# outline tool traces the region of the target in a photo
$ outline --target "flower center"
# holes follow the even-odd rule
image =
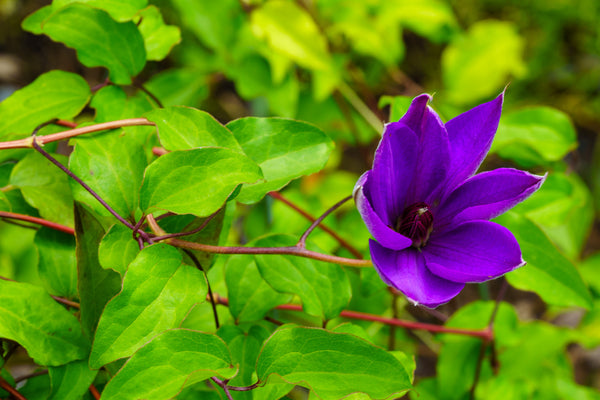
[[[413,247],[419,248],[424,246],[428,239],[433,227],[433,215],[429,209],[429,207],[426,203],[421,202],[415,203],[405,208],[402,216],[397,220],[396,231],[413,240]]]

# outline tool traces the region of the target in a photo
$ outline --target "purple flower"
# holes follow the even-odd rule
[[[514,169],[504,168],[474,174],[488,152],[498,125],[503,101],[503,94],[490,102],[482,104],[443,124],[439,117],[427,104],[431,97],[425,94],[415,98],[406,114],[397,122],[387,124],[374,158],[373,168],[362,175],[355,186],[354,195],[358,210],[375,240],[370,240],[370,250],[374,266],[383,280],[406,295],[411,302],[433,308],[450,300],[460,292],[466,283],[486,281],[502,275],[525,264],[518,244],[512,233],[501,225],[489,221],[525,199],[540,187],[545,177]]]

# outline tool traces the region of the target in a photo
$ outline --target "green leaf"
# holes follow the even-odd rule
[[[99,264],[106,269],[111,269],[117,272],[122,276],[125,274],[128,266],[136,257],[140,250],[137,241],[133,238],[131,229],[119,223],[112,226],[103,238],[99,245],[98,254]]]
[[[256,255],[255,260],[262,277],[276,290],[283,293],[290,293],[298,295],[302,301],[304,310],[307,314],[318,316],[325,319],[330,319],[338,316],[342,309],[347,306],[351,296],[351,289],[349,280],[344,270],[337,265],[300,257],[273,255]],[[291,236],[283,235],[272,235],[256,241],[256,247],[277,247],[292,246],[296,244],[296,239]]]
[[[552,162],[560,161],[571,151],[575,149],[577,145],[576,133],[569,117],[559,110],[548,107],[530,107],[511,112],[503,115],[492,145],[491,151],[496,152],[502,157],[514,160],[523,166],[538,165],[551,166]]]
[[[555,172],[548,175],[542,187],[531,198],[515,207],[513,211],[523,214],[540,226],[553,242],[572,259],[577,259],[588,238],[588,234],[593,223],[594,213],[592,202],[592,196],[587,186],[577,174],[572,173],[568,174]]]
[[[310,69],[321,70],[326,70],[330,68],[331,58],[327,48],[326,40],[311,17],[304,9],[292,2],[282,1],[272,1],[264,3],[261,7],[254,10],[251,15],[251,24],[253,32],[256,36],[266,40],[273,51],[283,54],[302,66]]]
[[[46,290],[51,294],[72,299],[78,298],[77,285],[77,270],[75,254],[76,243],[73,235],[48,228],[42,227],[37,232],[34,241],[37,247],[39,256],[38,272]]]
[[[229,52],[232,46],[234,46],[238,38],[236,34],[240,26],[246,17],[242,6],[238,0],[222,0],[218,2],[203,1],[173,0],[172,2],[186,26],[192,32],[208,47],[215,50],[220,53]]]
[[[126,21],[130,20],[142,9],[147,6],[148,0],[129,0],[125,1],[119,0],[53,0],[52,6],[55,10],[73,3],[83,3],[91,7],[106,11],[111,17],[117,21]]]
[[[243,186],[237,200],[243,203],[254,203],[263,198],[265,194],[271,191],[280,189],[293,179],[316,172],[322,169],[326,163],[333,148],[333,142],[319,129],[312,125],[298,121],[276,118],[262,118],[248,117],[235,120],[227,125],[241,146],[244,152],[261,167],[266,182]]]
[[[406,96],[382,96],[378,104],[378,107],[382,108],[389,105],[390,107],[390,112],[389,121],[392,122],[398,121],[407,111],[412,101],[412,97]]]
[[[287,382],[309,387],[316,395],[325,400],[342,398],[350,394],[358,392],[366,393],[374,399],[384,399],[400,393],[411,388],[409,375],[401,363],[392,355],[381,348],[375,346],[364,340],[350,334],[332,333],[321,329],[287,326],[277,330],[266,342],[257,361],[257,372],[260,382],[266,382],[271,375],[277,375]]]
[[[16,341],[26,349],[29,355],[37,364],[51,366],[58,366],[72,361],[86,358],[89,351],[89,343],[82,333],[80,325],[76,318],[62,306],[52,299],[42,288],[25,283],[0,280],[0,337]]]
[[[109,14],[104,11],[79,3],[73,3],[50,14],[43,22],[41,31],[52,39],[76,50],[79,59],[86,67],[106,67],[109,71],[110,80],[117,84],[131,84],[133,78],[144,68],[146,61],[146,54],[144,46],[144,40],[136,25],[132,21],[120,23],[113,20]]]
[[[0,211],[5,211],[10,212],[12,208],[9,200],[6,195],[3,191],[0,191]]]
[[[73,226],[73,197],[70,189],[68,176],[38,152],[32,152],[20,161],[13,169],[11,174],[10,183],[20,189],[26,201],[32,206],[38,210],[42,218],[68,226]],[[61,155],[53,155],[59,162],[66,164],[66,158]]]
[[[198,69],[189,69],[171,69],[163,71],[154,75],[145,83],[145,87],[152,93],[159,98],[164,106],[180,105],[193,106],[199,105],[202,101],[208,97],[208,78],[206,73]]]
[[[168,108],[154,110],[145,114],[145,117],[157,124],[161,144],[168,150],[184,150],[201,147],[224,147],[236,151],[241,152],[241,148],[236,139],[229,130],[222,125],[209,114],[203,111],[192,108],[184,107],[166,107]]]
[[[78,290],[80,297],[81,323],[84,331],[89,338],[93,337],[101,314],[106,304],[121,288],[121,280],[119,274],[111,270],[106,270],[101,267],[98,260],[98,247],[105,232],[98,220],[80,203],[75,203],[75,222],[76,254],[78,274]]]
[[[517,32],[515,26],[509,22],[488,20],[478,22],[472,25],[467,34],[456,36],[442,54],[442,70],[444,82],[447,89],[450,100],[457,103],[469,103],[496,94],[507,84],[510,75],[519,76],[525,72],[525,65],[523,59],[524,42]]]
[[[146,51],[146,56],[147,60],[159,61],[164,59],[175,45],[181,41],[181,36],[180,29],[175,26],[165,24],[159,9],[155,6],[150,6],[138,13],[142,21],[138,24],[139,30],[143,37]]]
[[[129,118],[137,118],[153,108],[153,104],[146,98],[142,96],[134,96],[128,97],[121,87],[110,85],[102,88],[95,93],[90,104],[96,111],[95,122],[105,122]],[[154,132],[155,128],[149,126],[145,127],[129,127],[123,129],[148,129]]]
[[[455,18],[451,5],[441,0],[422,0],[418,2],[411,2],[389,3],[393,11],[398,17],[401,23],[409,29],[425,37],[434,42],[440,42],[448,40],[455,31],[458,30],[458,24]]]
[[[242,183],[251,183],[263,178],[259,167],[252,160],[241,154],[225,148],[201,148],[184,151],[175,151],[162,156],[147,167],[140,195],[140,206],[145,213],[161,210],[184,214],[193,214],[199,216],[207,216],[220,208],[238,185]]]
[[[90,369],[86,360],[82,360],[69,363],[61,366],[49,368],[49,372],[52,390],[48,400],[81,400],[83,395],[87,392],[98,372]]]
[[[177,395],[183,387],[213,376],[219,376],[226,379],[231,378],[236,372],[231,365],[231,357],[225,343],[218,336],[182,329],[176,329],[167,331],[157,336],[148,344],[136,352],[111,381],[107,385],[102,394],[102,400],[128,400],[132,399],[161,400],[169,399]]]
[[[147,161],[142,145],[132,132],[121,135],[113,131],[76,138],[75,147],[69,159],[70,170],[87,184],[123,218],[133,217],[138,206],[138,195]],[[98,214],[106,216],[111,214],[86,190],[73,180],[70,180],[75,200],[84,203]]]
[[[287,294],[281,293],[275,290],[262,278],[252,255],[233,255],[227,260],[225,280],[226,279],[229,301],[229,311],[235,318],[237,322],[252,321],[256,321],[262,319],[268,311],[279,305],[291,300],[291,296]]]
[[[529,264],[507,274],[507,280],[518,289],[533,291],[549,304],[567,306],[579,306],[587,309],[591,308],[591,296],[581,277],[573,264],[557,250],[540,228],[528,219],[510,211],[499,217],[495,221],[505,226],[512,231],[520,245],[525,261]]]
[[[225,341],[232,355],[232,363],[238,366],[238,374],[228,383],[233,386],[249,386],[256,382],[254,377],[256,360],[263,343],[270,334],[265,328],[261,328],[259,325],[255,325],[250,328],[247,333],[243,332],[238,326],[225,325],[220,328],[217,334]]]
[[[200,271],[182,263],[182,255],[174,248],[166,244],[157,244],[143,249],[129,266],[123,280],[123,290],[107,304],[98,324],[89,363],[92,368],[98,368],[115,360],[130,356],[158,333],[178,326],[194,305],[205,300],[207,289],[205,278]]]
[[[36,127],[55,118],[64,119],[69,119],[79,114],[89,100],[91,95],[89,86],[81,76],[63,71],[51,71],[39,76],[34,82],[15,92],[9,97],[0,103],[0,138],[5,141],[27,136],[31,134]]]

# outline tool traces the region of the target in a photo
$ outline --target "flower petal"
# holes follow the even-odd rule
[[[372,169],[363,186],[370,203],[381,219],[387,226],[395,226],[397,218],[401,216],[405,206],[406,194],[415,174],[418,144],[417,136],[412,130],[403,124],[397,123],[391,123],[386,125],[385,131],[376,151]]]
[[[369,231],[380,244],[390,249],[401,250],[412,245],[412,240],[404,236],[387,226],[373,209],[369,201],[364,194],[364,188],[362,185],[367,181],[372,171],[367,171],[358,181],[354,190],[354,198],[358,210]]]
[[[540,187],[545,179],[545,176],[537,176],[524,171],[508,168],[502,168],[480,173],[470,178],[452,192],[439,209],[435,229],[443,231],[445,226],[455,226],[463,222],[471,220],[488,220],[503,213],[528,197]]]
[[[460,283],[477,282],[483,282],[500,276],[525,264],[522,258],[520,248],[513,234],[503,226],[489,221],[472,221],[461,224],[455,229],[438,236],[432,236],[426,246],[422,248],[422,253],[431,272],[445,279]]]
[[[450,163],[450,150],[447,130],[439,117],[426,102],[432,98],[428,95],[420,95],[413,100],[409,109],[399,122],[405,124],[417,134],[419,146],[417,167],[407,201],[407,205],[418,202],[424,202],[430,205],[436,204],[441,196]]]
[[[504,92],[495,99],[478,106],[450,120],[445,125],[448,133],[452,162],[449,175],[448,189],[451,190],[475,172],[485,157],[490,148],[499,123],[502,107]]]
[[[394,251],[382,246],[370,239],[370,250],[374,266],[379,274],[386,283],[402,292],[414,305],[421,304],[427,307],[434,308],[449,301],[463,289],[464,284],[449,281],[439,277],[430,272],[426,266],[424,257],[418,250],[412,247],[401,251]]]

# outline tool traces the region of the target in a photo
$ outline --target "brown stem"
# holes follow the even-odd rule
[[[37,136],[35,140],[40,145],[85,134],[95,132],[130,126],[155,126],[155,124],[145,118],[134,118],[128,119],[107,122],[74,129],[43,136]],[[26,138],[12,141],[0,142],[0,150],[5,149],[28,148],[33,148],[33,137],[28,137]]]
[[[185,241],[178,239],[167,239],[166,242],[176,247],[198,250],[210,253],[223,254],[260,254],[283,255],[289,255],[303,257],[343,265],[354,267],[371,267],[373,263],[369,260],[353,259],[325,254],[300,248],[296,246],[280,247],[254,247],[232,246],[217,246]]]
[[[89,390],[92,395],[95,398],[93,399],[99,400],[101,396],[100,394],[93,384],[89,386]]]
[[[340,245],[346,249],[356,258],[361,259],[363,258],[361,253],[345,240],[338,235],[335,231],[324,225],[319,224],[318,227],[324,231],[337,240]],[[269,192],[270,196],[282,202],[291,208],[310,221],[315,223],[316,219],[307,212],[277,192]]]
[[[52,295],[50,296],[56,301],[62,304],[66,305],[70,307],[79,309],[80,308],[80,304],[76,302],[60,297]]]
[[[14,388],[1,376],[0,377],[0,387],[10,393],[12,397],[13,397],[17,400],[28,400]]]
[[[0,218],[6,218],[19,220],[33,223],[64,232],[65,233],[73,235],[74,233],[74,229],[70,227],[66,226],[39,218],[27,215],[8,212],[0,211]]]
[[[281,247],[254,247],[232,246],[218,246],[198,243],[186,241],[174,238],[170,238],[163,241],[176,247],[192,250],[197,250],[210,253],[223,254],[261,254],[284,255],[291,255],[309,258],[344,265],[356,267],[369,267],[373,265],[370,260],[362,260],[352,259],[320,253],[301,248],[297,246]],[[166,234],[158,224],[151,214],[147,218],[148,223],[156,236],[163,236]]]

